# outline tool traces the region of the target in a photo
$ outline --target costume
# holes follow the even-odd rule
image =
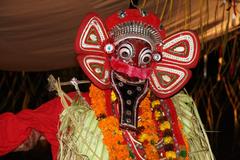
[[[53,157],[60,160],[67,159],[141,159],[209,159],[213,158],[204,129],[200,121],[192,99],[183,92],[177,93],[187,83],[191,76],[190,68],[196,67],[200,49],[198,37],[191,31],[183,31],[165,38],[165,32],[161,27],[161,22],[154,14],[134,9],[130,9],[113,14],[104,22],[94,13],[88,15],[83,19],[77,35],[75,46],[77,54],[77,60],[85,73],[93,83],[90,88],[89,93],[83,94],[77,93],[66,94],[62,91],[58,81],[52,80],[61,100],[57,99],[47,103],[35,111],[23,111],[17,115],[5,114],[0,117],[0,122],[8,131],[0,134],[0,153],[3,154],[12,150],[24,141],[32,128],[41,132],[52,145]],[[10,126],[13,120],[16,126]],[[12,136],[11,132],[18,133]]]

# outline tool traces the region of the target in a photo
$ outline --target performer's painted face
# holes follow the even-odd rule
[[[149,44],[145,41],[138,39],[128,39],[121,41],[116,47],[116,53],[112,58],[112,62],[111,64],[114,70],[122,74],[124,74],[128,76],[128,78],[138,78],[142,80],[146,79],[150,75],[152,70],[151,70],[150,66],[152,61],[152,52],[150,44]]]
[[[117,48],[116,54],[119,59],[130,65],[137,67],[144,68],[148,67],[151,62],[152,58],[151,52],[152,53],[150,45],[146,42],[142,40],[136,39],[128,39],[119,43],[116,48]]]
[[[144,16],[139,10],[127,10],[122,14],[116,13],[111,16],[104,22],[95,14],[86,15],[79,29],[76,40],[75,47],[77,54],[77,59],[81,67],[93,83],[98,87],[102,89],[108,89],[113,87],[114,78],[121,78],[117,80],[128,82],[131,84],[137,84],[145,82],[146,86],[149,84],[148,88],[154,92],[159,98],[166,98],[171,96],[178,92],[188,81],[191,77],[191,73],[190,69],[194,67],[197,63],[200,49],[199,45],[199,41],[195,33],[188,31],[182,31],[165,38],[165,31],[159,28],[161,23],[158,17],[150,13]]]
[[[120,111],[119,109],[120,115],[120,127],[136,130],[137,122],[137,117],[138,113],[137,109],[141,98],[147,93],[148,83],[147,79],[152,71],[150,66],[152,61],[152,55],[151,46],[145,41],[138,39],[127,39],[120,42],[116,47],[116,51],[114,55],[112,55],[111,61],[111,65],[113,69],[111,73],[111,79],[112,85],[120,100]]]
[[[93,83],[98,87],[102,89],[114,89],[119,98],[120,117],[121,126],[124,127],[136,129],[137,123],[137,108],[141,100],[149,89],[157,96],[161,98],[166,98],[171,96],[178,92],[188,81],[191,76],[190,68],[193,68],[197,63],[200,49],[198,37],[192,31],[184,31],[177,33],[165,38],[164,31],[158,28],[161,23],[157,16],[150,14],[144,15],[137,10],[127,10],[124,15],[117,13],[110,16],[106,22],[106,29],[103,21],[95,14],[88,15],[83,21],[78,32],[75,48],[78,54],[77,58],[81,67]]]

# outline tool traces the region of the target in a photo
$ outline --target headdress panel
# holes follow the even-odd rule
[[[133,78],[145,79],[149,82],[150,88],[158,97],[163,98],[169,97],[178,92],[189,80],[191,76],[191,72],[190,69],[196,66],[198,60],[200,49],[200,44],[197,35],[192,31],[182,31],[166,37],[159,18],[152,13],[148,13],[137,9],[126,9],[113,14],[104,21],[96,14],[90,14],[84,18],[78,32],[75,45],[77,55],[77,59],[81,67],[93,83],[101,89],[106,89],[111,87],[111,72],[116,71],[127,75],[130,79]],[[117,56],[119,51],[118,49],[121,43],[130,40],[133,41],[143,41],[150,46],[150,55],[146,58],[139,53],[135,53],[134,58],[139,60],[143,57],[146,60],[151,60],[147,66],[134,65],[140,63],[131,63],[125,59],[122,59]],[[132,52],[134,52],[134,49],[130,49],[124,46]]]

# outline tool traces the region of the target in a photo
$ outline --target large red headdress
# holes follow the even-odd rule
[[[161,29],[161,23],[158,17],[151,13],[147,13],[136,9],[127,9],[127,10],[116,13],[107,18],[105,22],[100,19],[99,16],[94,13],[90,14],[84,18],[78,32],[75,47],[77,54],[77,59],[81,67],[93,83],[100,88],[105,89],[111,87],[111,72],[114,71],[121,72],[127,74],[130,78],[133,77],[141,79],[148,79],[151,90],[161,98],[165,98],[171,96],[177,92],[187,83],[191,76],[191,72],[189,69],[194,67],[197,63],[200,49],[198,37],[191,31],[182,31],[165,38],[165,31]],[[129,44],[121,46],[121,42],[130,40],[130,42],[135,41],[144,41],[149,46],[150,54],[144,54],[141,52],[148,52],[144,48],[138,53],[131,54],[128,55],[128,52],[139,52]],[[144,65],[140,64],[141,60]],[[128,56],[133,56],[128,59]],[[122,55],[123,59],[120,58]]]

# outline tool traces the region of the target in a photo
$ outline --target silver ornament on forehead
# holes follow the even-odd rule
[[[115,25],[110,31],[109,34],[114,41],[116,46],[119,42],[120,42],[126,39],[133,38],[140,39],[146,41],[150,44],[152,49],[155,50],[155,46],[161,42],[161,36],[157,29],[150,25],[142,22],[136,21],[129,21],[131,22],[126,22],[119,24]]]

